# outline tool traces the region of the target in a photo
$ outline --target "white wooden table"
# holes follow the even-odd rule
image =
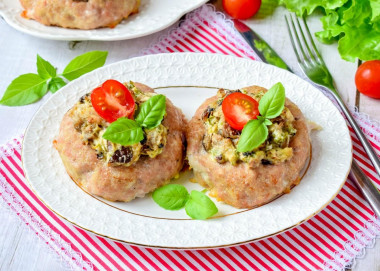
[[[95,42],[87,41],[78,43],[72,42],[43,40],[23,34],[9,27],[4,21],[0,19],[0,96],[2,96],[8,84],[20,74],[32,72],[36,72],[36,57],[37,53],[57,67],[60,71],[75,56],[91,50],[108,50],[109,54],[106,64],[129,58],[158,39],[165,31],[141,38],[132,40],[112,42]],[[24,224],[4,207],[0,205],[0,270],[62,270],[67,269],[59,260],[32,232],[28,231]],[[380,121],[380,100],[374,100],[357,94],[354,83],[354,75],[357,67],[357,63],[349,63],[341,60],[334,45],[326,46],[317,44],[323,56],[347,105],[356,106],[363,112]],[[283,19],[284,10],[279,8],[272,14],[272,10],[266,10],[267,16],[258,16],[248,21],[249,25],[257,31],[284,59],[293,70],[299,70],[289,43]],[[36,104],[20,107],[10,107],[0,106],[0,146],[12,138],[23,133],[34,113],[49,95]],[[367,250],[367,254],[363,259],[359,260],[353,270],[380,270],[380,241],[374,248]],[[321,29],[319,19],[311,17],[309,21],[311,30],[315,31]],[[220,0],[215,4],[220,9]]]

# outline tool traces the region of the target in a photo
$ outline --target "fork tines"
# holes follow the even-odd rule
[[[298,62],[303,65],[308,63],[309,61],[314,62],[312,61],[319,62],[320,64],[324,64],[323,60],[317,49],[313,40],[309,29],[304,16],[302,18],[302,22],[303,27],[301,27],[300,21],[295,14],[290,14],[287,16],[286,14],[285,17],[287,27],[293,48],[297,58]],[[304,32],[306,32],[307,37],[306,38]],[[308,45],[311,44],[311,46]]]

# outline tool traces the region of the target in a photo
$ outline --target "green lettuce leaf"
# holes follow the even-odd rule
[[[333,11],[321,18],[322,26],[326,30],[315,33],[315,35],[319,41],[323,43],[330,44],[338,40],[340,34],[341,34],[342,30],[341,26],[339,24],[339,16],[337,12]]]
[[[380,20],[380,1],[378,0],[370,0],[370,6],[372,10],[371,21],[374,22],[379,22]]]
[[[373,24],[373,29],[378,32],[380,32],[380,21]]]
[[[352,27],[358,27],[364,24],[366,24],[370,21],[371,13],[371,8],[370,4],[368,0],[352,0],[352,2],[351,6],[342,12],[341,23],[341,25],[346,24]]]
[[[380,32],[375,30],[374,28],[369,25],[363,25],[357,28],[344,25],[343,27],[345,35],[339,40],[338,47],[339,52],[342,58],[348,61],[354,62],[356,58],[364,60],[371,60],[380,59]]]
[[[321,19],[323,30],[315,33],[316,38],[322,43],[331,44],[338,40],[338,50],[342,58],[348,61],[354,62],[358,58],[365,61],[369,60],[380,59],[380,0],[374,0],[308,0],[304,1],[300,0],[280,0],[280,3],[284,4],[289,10],[297,13],[297,15],[311,14],[315,9],[320,8],[326,13]]]
[[[348,0],[294,0],[280,0],[279,3],[285,5],[287,9],[288,9],[293,12],[294,12],[299,16],[301,16],[305,14],[309,15],[318,7],[322,7],[326,9],[334,9],[344,5]]]

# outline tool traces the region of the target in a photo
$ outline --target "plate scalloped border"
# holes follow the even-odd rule
[[[208,54],[186,53],[173,53],[145,56],[126,60],[112,64],[85,75],[71,83],[49,98],[47,102],[39,109],[28,127],[23,140],[22,156],[23,166],[25,172],[25,176],[37,197],[50,209],[55,213],[71,223],[81,228],[98,235],[111,239],[129,244],[159,248],[180,249],[204,249],[231,246],[237,245],[262,239],[284,232],[302,223],[314,216],[329,204],[339,192],[344,184],[350,170],[352,158],[352,146],[351,141],[345,121],[333,104],[321,93],[307,82],[284,70],[259,62],[229,56]],[[211,67],[221,66],[212,72],[219,76],[228,74],[231,75],[231,71],[227,67],[233,66],[232,72],[239,73],[242,69],[252,68],[263,72],[268,71],[272,71],[276,76],[271,75],[264,80],[267,88],[268,80],[273,81],[273,77],[277,79],[292,77],[284,83],[287,90],[286,85],[294,79],[298,86],[304,87],[319,98],[317,104],[323,104],[334,117],[333,123],[329,125],[327,130],[331,130],[330,125],[339,124],[338,127],[344,129],[340,133],[340,145],[343,141],[344,162],[338,179],[333,191],[329,191],[329,197],[324,200],[318,207],[290,225],[273,230],[267,234],[250,238],[246,238],[238,236],[235,241],[220,241],[213,243],[213,238],[219,235],[226,234],[221,225],[223,222],[215,225],[210,221],[199,221],[193,220],[185,222],[192,225],[182,225],[184,222],[178,222],[178,229],[173,238],[183,235],[183,230],[190,230],[189,235],[191,236],[192,231],[196,232],[209,223],[214,225],[212,229],[218,233],[212,233],[207,243],[201,242],[195,245],[191,242],[185,241],[178,242],[174,245],[173,243],[157,242],[160,238],[151,243],[144,240],[138,241],[125,238],[121,238],[113,233],[108,232],[103,228],[88,226],[88,221],[79,221],[73,218],[68,211],[62,212],[59,201],[58,202],[50,198],[46,199],[46,195],[38,184],[43,178],[39,175],[40,171],[36,174],[30,166],[31,158],[27,158],[30,153],[35,151],[31,146],[30,141],[36,134],[34,125],[38,125],[38,118],[42,116],[49,117],[46,113],[49,105],[54,105],[54,99],[60,99],[64,95],[68,95],[82,84],[89,83],[96,87],[104,78],[113,78],[129,76],[134,79],[137,74],[154,70],[156,65],[149,66],[154,63],[159,67],[170,70],[174,64],[176,72],[179,67],[179,74],[184,75],[189,69],[194,73],[187,78],[183,78],[183,84],[178,84],[180,77],[174,76],[172,85],[189,85],[189,79],[194,80],[197,76],[204,77],[199,74],[200,70]],[[153,234],[157,234],[170,233],[170,226],[158,224],[153,227],[148,227],[143,231],[151,233],[154,228],[158,233],[153,231]],[[243,219],[237,214],[229,218],[228,221],[231,225],[231,218],[232,217],[232,225],[244,227],[242,223],[248,222],[247,218]],[[59,109],[63,111],[72,105],[72,100],[74,101],[83,93],[76,93],[76,96],[67,96],[72,99]],[[200,63],[206,63],[195,73],[194,67]],[[156,88],[161,86],[157,83],[152,85],[153,82],[143,82]],[[217,80],[217,87],[226,83],[225,80]],[[137,226],[142,225],[140,220],[135,223],[126,224]],[[128,70],[125,65],[134,67],[133,71]],[[162,231],[158,230],[159,226],[167,227]],[[242,86],[250,85],[243,80]],[[221,72],[220,68],[226,68],[225,73]],[[99,218],[105,215],[104,209]],[[286,196],[295,195],[294,191]],[[236,82],[240,79],[236,78],[232,81]],[[311,112],[306,112],[307,117]],[[116,70],[120,72],[112,74]],[[291,96],[296,94],[294,93],[289,97],[293,100]],[[322,114],[322,118],[327,117]],[[60,196],[58,199],[63,200]],[[306,94],[307,97],[311,94]],[[245,213],[251,213],[251,211]]]

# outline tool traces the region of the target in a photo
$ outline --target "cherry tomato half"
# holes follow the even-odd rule
[[[259,114],[258,108],[259,104],[256,100],[249,96],[240,92],[236,92],[229,95],[223,100],[222,105],[222,110],[224,114],[226,120],[229,125],[233,128],[237,130],[242,130],[244,126],[249,120],[256,119]]]
[[[355,78],[356,87],[361,93],[370,97],[380,99],[380,60],[374,60],[368,61],[360,65],[356,73]]]
[[[223,0],[223,7],[226,12],[232,17],[236,19],[247,19],[251,17],[255,14],[257,13],[260,8],[261,4],[261,0]]]
[[[115,80],[107,80],[99,87],[93,90],[91,94],[91,102],[96,112],[104,119],[109,122],[113,122],[122,117],[127,117],[131,119],[133,118],[135,107],[135,103],[133,98],[130,92],[125,85]]]

